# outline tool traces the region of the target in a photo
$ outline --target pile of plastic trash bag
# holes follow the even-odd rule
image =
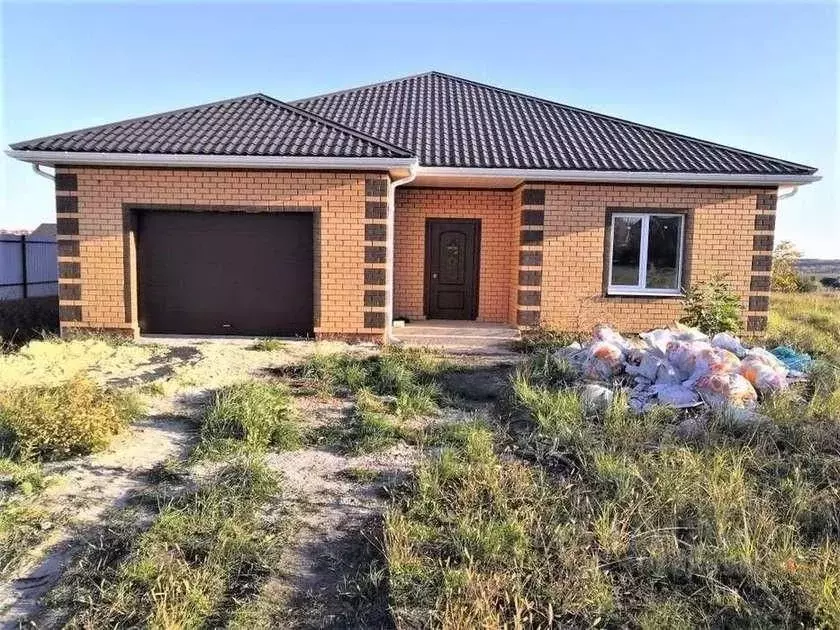
[[[736,337],[727,333],[719,333],[710,338],[699,330],[677,324],[674,328],[653,330],[639,335],[639,339],[627,339],[606,325],[600,325],[595,328],[592,341],[586,345],[572,344],[555,352],[555,359],[568,361],[577,368],[586,380],[613,383],[617,378],[633,384],[629,391],[630,409],[641,413],[657,404],[683,408],[707,405],[714,408],[729,407],[749,410],[755,407],[759,395],[784,390],[793,382],[802,379],[811,362],[810,357],[786,347],[778,347],[771,352],[761,347],[747,347]]]

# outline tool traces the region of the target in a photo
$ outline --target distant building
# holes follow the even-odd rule
[[[840,259],[813,259],[803,258],[798,261],[796,266],[799,274],[809,279],[819,283],[824,278],[833,278],[840,279]]]

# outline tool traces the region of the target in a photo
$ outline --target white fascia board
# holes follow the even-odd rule
[[[196,167],[229,168],[304,169],[338,169],[343,170],[366,169],[387,170],[393,168],[409,168],[417,164],[417,158],[372,158],[302,157],[160,154],[30,151],[10,150],[5,151],[10,157],[27,162],[52,166],[61,165],[138,166],[164,166],[177,168]]]
[[[543,181],[620,183],[663,184],[750,185],[760,185],[807,184],[820,180],[821,176],[780,174],[773,175],[747,174],[727,174],[648,172],[561,170],[485,168],[426,167],[419,167],[418,177],[433,177],[508,178],[526,181]]]

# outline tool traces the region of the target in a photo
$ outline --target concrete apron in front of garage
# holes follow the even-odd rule
[[[395,340],[409,347],[427,347],[438,348],[453,354],[480,356],[497,356],[504,357],[513,356],[512,344],[521,337],[518,329],[509,325],[460,320],[425,320],[412,322],[402,327],[394,327],[392,334]]]

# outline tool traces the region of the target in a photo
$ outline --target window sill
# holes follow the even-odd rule
[[[608,289],[606,293],[606,297],[628,297],[651,298],[682,298],[683,296],[682,292],[678,291],[654,291],[638,290],[634,291],[630,290],[612,289]]]

